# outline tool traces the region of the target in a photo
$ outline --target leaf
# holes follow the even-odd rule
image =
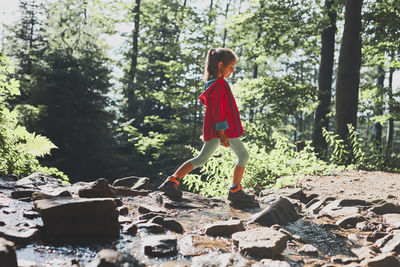
[[[54,148],[59,148],[53,144],[47,137],[39,135],[35,135],[35,133],[33,133],[29,138],[26,143],[25,146],[26,153],[37,157],[41,157],[47,154],[50,154],[50,150]]]

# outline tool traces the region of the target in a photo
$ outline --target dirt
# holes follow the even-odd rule
[[[372,172],[368,171],[346,170],[333,170],[329,175],[319,176],[306,176],[300,180],[299,180],[297,185],[303,188],[305,195],[316,194],[320,197],[331,196],[338,198],[362,199],[367,201],[384,200],[400,204],[400,174],[377,171]]]

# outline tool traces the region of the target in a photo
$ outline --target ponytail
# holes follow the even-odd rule
[[[213,48],[209,49],[206,57],[205,64],[203,79],[205,82],[218,77],[219,68],[218,67],[218,63],[222,61],[224,66],[228,65],[233,61],[237,61],[237,57],[235,53],[230,49],[226,48]]]

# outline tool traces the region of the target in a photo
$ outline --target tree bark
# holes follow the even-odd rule
[[[133,118],[135,116],[137,109],[137,104],[135,98],[135,79],[137,66],[138,48],[139,29],[140,21],[140,0],[136,0],[135,6],[133,10],[134,16],[134,28],[132,36],[132,47],[131,62],[130,69],[128,77],[128,87],[127,91],[128,99],[128,110],[127,114],[129,119]]]
[[[335,0],[325,0],[325,12],[327,12],[329,19],[329,26],[322,31],[321,36],[321,48],[320,63],[318,77],[318,105],[314,117],[314,121],[312,139],[312,144],[320,157],[324,151],[327,149],[327,144],[322,134],[322,128],[329,130],[329,120],[327,117],[331,103],[331,93],[333,69],[334,55],[335,44],[336,22],[337,14],[334,7]]]
[[[376,115],[383,115],[383,106],[382,108],[383,100],[383,96],[384,76],[384,71],[381,65],[377,67],[377,72],[378,76],[377,78],[376,85],[378,88],[379,99],[377,108]],[[382,128],[383,128],[380,122],[376,122],[373,126],[372,136],[373,142],[377,145],[381,144],[382,132]]]
[[[357,123],[358,99],[360,75],[361,57],[361,38],[360,34],[361,30],[361,18],[362,0],[346,0],[345,9],[345,22],[343,36],[340,50],[336,88],[336,129],[338,134],[341,139],[346,140],[348,136],[348,128],[347,124],[352,124],[356,129]]]
[[[394,130],[394,119],[391,117],[388,122],[387,135],[386,141],[387,143],[387,151],[390,151],[392,147],[393,138]],[[393,90],[392,86],[394,69],[392,68],[390,68],[389,77],[389,114],[392,114],[392,104],[394,100],[393,97]]]
[[[230,4],[230,0],[228,0],[226,4],[225,15],[225,20],[227,19],[228,15],[229,8]],[[225,47],[226,43],[227,29],[225,26],[224,29],[223,42],[222,47]]]

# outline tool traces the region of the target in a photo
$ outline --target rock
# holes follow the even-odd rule
[[[40,217],[40,216],[37,212],[31,211],[24,211],[23,216],[24,217],[25,217],[29,219],[34,219]]]
[[[119,215],[116,205],[113,199],[107,198],[77,199],[71,198],[55,198],[51,199],[35,200],[34,205],[41,216],[44,224],[43,232],[47,239],[57,241],[81,241],[104,240],[119,238],[119,223],[118,219]]]
[[[127,187],[123,186],[119,186],[113,187],[115,186],[110,186],[111,190],[117,195],[128,196],[136,197],[134,196],[147,196],[148,194],[152,192],[153,191],[147,190],[139,190],[131,189]]]
[[[158,217],[162,217],[166,215],[167,214],[161,213],[149,212],[151,213],[147,213],[138,217],[139,222],[140,221],[145,220],[143,221],[147,221],[153,218]]]
[[[33,193],[37,191],[34,190],[19,190],[11,192],[11,197],[14,199],[27,198],[27,197],[31,198]]]
[[[259,197],[262,197],[274,194],[278,195],[282,197],[288,197],[286,198],[296,199],[301,201],[307,198],[302,189],[303,188],[280,188],[282,189],[267,188],[269,189],[265,189],[260,192]]]
[[[346,255],[342,255],[340,254],[331,257],[331,262],[334,263],[338,264],[342,264],[346,265],[352,263],[356,263],[360,262],[360,259],[356,257],[350,257]]]
[[[298,250],[298,253],[302,253],[308,255],[317,256],[318,254],[318,249],[314,246],[310,244],[307,244],[303,246]]]
[[[124,234],[127,234],[132,236],[136,236],[138,228],[138,227],[135,223],[131,223],[129,224],[124,226],[123,230]]]
[[[232,240],[234,244],[239,250],[242,254],[251,256],[257,258],[271,258],[278,255],[286,248],[286,244],[288,240],[287,236],[280,232],[269,228],[264,227],[256,228],[247,231],[237,232],[232,235]]]
[[[348,228],[353,228],[355,227],[357,223],[362,222],[366,220],[363,216],[359,215],[355,214],[357,215],[350,215],[343,218],[337,221],[336,224],[343,228],[350,229]]]
[[[183,194],[181,198],[171,198],[167,196],[162,192],[157,191],[150,194],[148,194],[155,198],[157,202],[167,209],[199,209],[205,207],[210,207],[211,202],[209,199],[202,196],[201,195],[189,192],[183,192]]]
[[[270,226],[274,224],[285,224],[296,220],[300,217],[297,213],[293,205],[289,200],[285,198],[280,198],[277,202],[273,203],[270,207],[252,216],[252,222],[257,223],[264,226]]]
[[[381,251],[385,253],[386,252],[400,252],[400,230],[395,230],[390,234],[389,234],[382,238],[376,241],[374,245],[376,246],[374,247],[380,248]]]
[[[367,221],[362,221],[364,222],[360,222],[356,224],[356,228],[360,230],[361,231],[372,231],[376,230],[376,226],[374,224]]]
[[[57,192],[57,194],[48,194],[41,192],[34,192],[32,195],[32,199],[33,201],[43,199],[49,199],[59,197],[72,197],[72,195],[69,191],[65,190],[60,191],[62,192]]]
[[[185,257],[192,256],[196,256],[200,255],[207,254],[211,251],[218,251],[224,253],[231,252],[231,246],[224,239],[198,235],[187,235],[178,240],[179,246],[179,252]]]
[[[119,207],[117,208],[118,210],[119,215],[127,215],[129,213],[129,209],[126,207]]]
[[[373,212],[376,214],[381,215],[391,213],[395,213],[399,214],[400,212],[400,206],[392,203],[383,203],[385,204],[378,205],[371,208],[368,210]]]
[[[268,259],[262,259],[259,264],[255,266],[265,267],[290,267],[290,264],[288,262],[276,260]]]
[[[149,183],[150,183],[150,179],[146,177],[144,177],[128,176],[130,177],[126,177],[118,179],[113,182],[113,186],[123,186],[136,190],[144,189],[144,190],[148,189]]]
[[[138,211],[140,214],[153,213],[166,213],[166,210],[162,208],[148,205],[141,205],[138,207]]]
[[[39,238],[39,230],[34,228],[30,228],[18,226],[1,226],[0,229],[0,237],[2,237],[8,240],[13,242],[17,245],[25,245],[33,242]]]
[[[160,217],[162,216],[157,216],[150,220],[151,223],[155,223],[160,225],[164,227],[166,229],[181,234],[184,232],[183,226],[178,222],[174,220],[166,218]]]
[[[229,220],[227,221],[221,221],[206,225],[204,228],[204,231],[206,235],[219,236],[230,236],[234,233],[241,231],[245,231],[243,224],[240,220]]]
[[[78,192],[79,197],[84,198],[115,198],[116,196],[115,194],[109,186],[109,185],[108,181],[104,178],[100,178],[94,182],[88,184],[85,188],[81,188]]]
[[[335,200],[331,202],[319,211],[319,214],[328,214],[334,217],[345,216],[357,214],[360,212],[360,207],[356,206],[349,205],[355,203],[361,204],[365,204],[366,202],[362,200],[342,199],[338,199],[340,200]]]
[[[109,249],[103,249],[97,254],[96,258],[89,264],[85,266],[90,267],[145,267],[146,265],[141,263],[136,259],[130,255],[126,253],[121,253],[121,252]]]
[[[381,217],[383,217],[383,221],[393,228],[400,228],[400,214],[394,213],[387,213],[389,214],[385,214]]]
[[[14,243],[3,238],[0,238],[0,267],[17,267],[17,261],[15,247]]]
[[[146,255],[150,257],[169,257],[174,256],[178,253],[177,248],[177,239],[175,235],[156,235],[148,237],[147,237],[143,239],[143,244],[145,256]]]
[[[361,259],[365,258],[369,258],[374,257],[377,255],[377,252],[369,247],[360,247],[358,248],[351,248],[351,252],[359,258]]]
[[[17,181],[16,184],[22,186],[39,188],[43,189],[43,187],[49,186],[49,185],[53,187],[63,186],[61,180],[52,177],[47,175],[36,172],[37,173],[33,173],[30,175]]]
[[[382,238],[387,235],[387,233],[382,231],[375,230],[373,233],[368,234],[368,237],[367,235],[366,240],[370,242],[374,242],[381,238]]]
[[[335,200],[335,198],[333,197],[325,197],[325,198],[314,203],[308,207],[308,213],[312,214],[316,214],[319,213],[320,210],[330,202]]]
[[[192,258],[191,267],[250,267],[252,266],[249,260],[237,253],[227,253],[219,254],[214,252],[206,255],[198,256]]]
[[[385,266],[396,267],[400,267],[400,262],[399,260],[394,253],[385,253],[372,258],[368,258],[364,260],[360,263],[362,266],[373,267],[381,267]]]
[[[141,223],[137,224],[138,229],[141,229],[154,234],[165,233],[165,231],[164,227],[158,224],[152,223]]]

